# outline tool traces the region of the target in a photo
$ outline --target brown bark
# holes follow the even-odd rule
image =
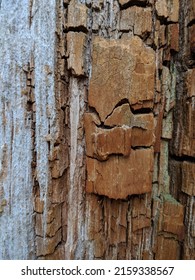
[[[39,113],[39,95],[36,91],[36,65],[33,59],[26,70],[28,74],[28,86],[25,95],[29,96],[28,109],[31,113],[32,153],[31,171],[33,193],[32,197],[34,221],[34,239],[33,256],[29,254],[28,258],[49,259],[195,259],[195,253],[195,124],[195,73],[194,69],[195,61],[194,39],[195,29],[195,8],[193,0],[131,0],[115,0],[111,1],[101,0],[86,1],[74,0],[58,0],[56,7],[55,54],[55,63],[53,71],[49,66],[44,68],[48,76],[54,75],[53,81],[54,115],[50,114],[52,108],[46,107],[49,128],[43,141],[38,132],[40,128],[33,116]],[[45,162],[47,166],[47,174],[39,163],[39,140],[47,143]],[[3,216],[7,206],[0,192],[0,210]],[[47,177],[47,189],[41,179],[43,175]],[[36,17],[30,19],[30,25],[36,24]],[[0,254],[2,259],[7,256]]]

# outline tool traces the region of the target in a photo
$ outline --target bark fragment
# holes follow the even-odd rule
[[[151,187],[153,167],[153,149],[141,149],[139,150],[132,150],[129,157],[117,156],[111,158],[104,162],[100,162],[95,159],[87,158],[87,177],[86,188],[87,192],[92,192],[96,193],[100,195],[105,195],[111,198],[118,199],[127,198],[128,195],[146,193],[151,191]],[[123,170],[126,170],[125,175]],[[140,170],[143,172],[140,175]]]
[[[127,99],[134,109],[146,108],[150,108],[153,106],[154,88],[154,81],[155,61],[154,52],[151,48],[145,47],[141,39],[134,37],[130,39],[112,40],[107,40],[96,37],[94,40],[93,49],[93,53],[92,76],[90,81],[89,94],[89,106],[94,107],[99,114],[101,121],[105,121],[105,119],[112,111],[116,105],[122,100]]]

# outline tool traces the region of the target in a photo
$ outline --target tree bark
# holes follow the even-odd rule
[[[52,0],[48,1],[22,0],[18,1],[0,0],[0,193],[0,259],[174,259],[195,259],[195,253],[195,90],[195,5],[193,0]]]

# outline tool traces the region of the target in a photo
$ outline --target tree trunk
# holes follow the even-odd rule
[[[0,188],[0,259],[188,259],[195,259],[195,70],[195,5],[193,0],[36,0],[0,0]]]

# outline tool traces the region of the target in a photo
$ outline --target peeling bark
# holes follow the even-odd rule
[[[9,1],[1,0],[0,5],[0,136],[0,259],[195,259],[195,201],[195,128],[194,124],[195,110],[195,54],[194,45],[195,23],[195,8],[193,0],[148,0],[79,0],[35,1],[31,0]]]

